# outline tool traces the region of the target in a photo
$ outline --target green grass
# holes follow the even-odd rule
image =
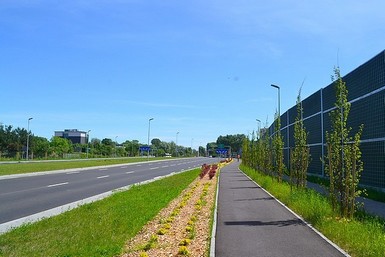
[[[92,160],[94,159],[71,161],[66,161],[44,162],[23,162],[8,164],[0,164],[0,175],[7,175],[27,173],[46,171],[58,170],[76,168],[83,168],[88,167],[99,166],[128,163],[139,162],[147,161],[147,158],[121,158],[119,159],[102,159]],[[156,160],[161,160],[166,158],[151,158],[151,161]]]
[[[22,226],[0,236],[0,256],[74,256],[114,256],[122,253],[125,242],[138,233],[139,230],[173,199],[179,195],[199,174],[199,168],[144,185],[132,187],[129,191],[116,193],[110,197],[94,203],[85,205],[57,216],[46,219],[36,223]]]
[[[381,192],[381,191],[370,188],[358,187],[363,193],[362,196],[366,198],[381,202],[385,202],[385,192]],[[307,180],[313,183],[316,183],[328,188],[330,184],[330,182],[328,179],[316,176],[309,176],[308,175]]]
[[[241,166],[242,171],[244,172],[260,185],[276,197],[301,216],[327,237],[353,256],[385,256],[385,221],[363,213],[358,214],[354,220],[348,220],[339,218],[337,213],[333,212],[331,205],[326,197],[312,190],[298,190],[294,188],[290,193],[290,186],[287,182],[279,183],[271,178],[245,166]]]

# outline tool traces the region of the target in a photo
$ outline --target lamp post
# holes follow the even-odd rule
[[[177,147],[178,138],[179,130],[176,134],[176,148],[175,146],[176,153],[176,157],[178,157],[178,145]]]
[[[260,136],[260,131],[261,121],[258,119],[255,120],[258,122],[258,139]]]
[[[271,86],[278,89],[278,114],[280,118],[280,87],[276,85],[272,84],[271,85]]]
[[[150,123],[153,119],[154,121],[154,118],[150,118],[149,120],[148,129],[148,145],[146,146],[150,147]],[[149,159],[149,154],[150,150],[148,147],[148,161]]]
[[[87,135],[87,146],[86,153],[86,157],[88,160],[89,146],[89,134],[91,130],[88,130]]]
[[[117,156],[117,140],[118,136],[115,136],[115,159]]]
[[[26,160],[28,160],[29,156],[29,135],[30,133],[29,128],[30,120],[34,119],[31,117],[29,118],[28,119],[27,134],[27,143],[26,156]]]
[[[193,143],[194,139],[192,137],[191,142],[191,154],[193,157]]]

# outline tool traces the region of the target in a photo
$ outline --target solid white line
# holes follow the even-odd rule
[[[109,177],[109,175],[106,175],[102,176],[96,178],[98,179],[105,178]]]
[[[54,184],[46,186],[49,187],[47,188],[54,187],[68,184],[70,182],[64,182],[62,183]]]

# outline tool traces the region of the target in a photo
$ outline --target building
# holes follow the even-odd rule
[[[80,131],[76,129],[66,129],[63,131],[55,131],[55,136],[63,138],[68,139],[74,144],[87,144],[88,142],[88,133],[84,131]]]
[[[368,186],[385,190],[385,81],[385,51],[382,52],[346,75],[342,78],[346,85],[348,92],[348,100],[351,104],[347,125],[352,128],[352,134],[356,133],[361,123],[364,126],[360,146],[364,168],[361,178],[361,184]],[[326,131],[331,131],[331,120],[329,114],[333,110],[336,99],[335,85],[332,83],[327,86],[319,90],[302,101],[303,111],[304,126],[309,133],[308,142],[310,148],[311,160],[309,166],[308,173],[326,177],[324,163],[321,161],[327,153],[326,146]],[[294,124],[297,113],[296,106],[294,106],[281,115],[281,133],[284,143],[284,157],[286,167],[290,167],[289,162],[289,158],[290,148],[294,147]],[[274,134],[274,123],[268,129],[270,135]]]

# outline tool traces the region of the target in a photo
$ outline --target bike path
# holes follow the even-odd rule
[[[298,217],[283,206],[276,200],[262,189],[239,170],[239,162],[234,162],[229,165],[221,169],[219,184],[217,214],[217,220],[215,240],[215,257],[229,257],[240,256],[244,257],[253,256],[259,256],[263,257],[272,256],[285,256],[306,257],[349,256],[330,243],[308,226]]]

